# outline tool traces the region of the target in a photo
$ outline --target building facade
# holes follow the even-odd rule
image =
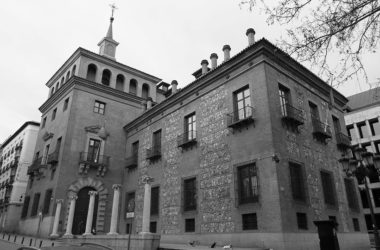
[[[343,108],[348,100],[264,38],[255,42],[253,28],[247,31],[248,47],[231,58],[229,45],[223,46],[224,62],[218,65],[216,54],[212,53],[210,68],[206,59],[201,62],[202,68],[193,73],[197,79],[179,91],[176,80],[172,82],[172,87],[158,78],[115,61],[116,42],[112,37],[112,19],[106,36],[99,44],[99,55],[80,48],[71,56],[46,84],[50,91],[49,99],[41,106],[42,120],[35,151],[35,160],[28,170],[30,178],[19,225],[20,233],[33,235],[70,238],[74,235],[145,233],[149,231],[161,234],[161,242],[166,243],[232,245],[236,247],[268,247],[276,249],[319,249],[319,238],[314,221],[335,220],[338,224],[338,238],[343,249],[370,249],[354,179],[345,179],[338,160],[350,142],[341,144],[337,136],[343,131]]]
[[[39,128],[39,123],[30,121],[25,123],[1,145],[0,166],[0,231],[11,232],[16,231],[21,213],[21,209],[23,204],[28,180],[27,170],[32,160],[38,132]]]
[[[348,108],[347,112],[345,115],[346,128],[351,138],[351,146],[364,148],[368,151],[376,154],[380,154],[380,88],[378,87],[349,97]],[[380,182],[378,174],[374,173],[371,177],[369,186],[371,195],[371,201],[374,206],[375,217],[377,225],[380,225]],[[361,198],[364,211],[367,229],[372,232],[372,224],[367,196],[365,192],[363,183],[359,183]]]

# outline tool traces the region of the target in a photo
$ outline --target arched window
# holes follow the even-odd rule
[[[101,83],[108,86],[110,85],[111,74],[110,70],[106,69],[104,71],[103,69],[102,80],[101,78]]]
[[[63,85],[65,81],[65,77],[62,77],[61,80],[61,85],[60,83],[61,87]]]
[[[144,83],[142,87],[142,98],[147,99],[149,96],[149,85],[145,83]]]
[[[56,83],[56,88],[54,89],[58,90],[59,88],[59,82]]]
[[[95,81],[96,79],[97,67],[93,64],[89,64],[88,67],[86,79],[91,81]]]
[[[124,91],[124,76],[120,74],[118,76],[117,74],[116,83],[116,89],[122,91]]]
[[[66,82],[69,80],[70,76],[70,71],[68,71],[66,75]]]
[[[74,76],[76,72],[75,73],[76,69],[76,65],[74,65],[72,69],[72,76]]]
[[[136,95],[137,93],[137,80],[133,79],[130,80],[129,93]]]
[[[53,86],[51,89],[50,95],[51,97],[54,93],[54,89],[55,90]]]

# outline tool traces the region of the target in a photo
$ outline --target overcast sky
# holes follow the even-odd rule
[[[39,122],[41,114],[38,109],[48,97],[48,88],[44,85],[49,79],[79,46],[98,53],[97,43],[105,36],[109,24],[110,10],[109,4],[114,2],[117,6],[113,28],[114,39],[120,43],[116,52],[117,61],[156,76],[168,82],[176,78],[180,88],[194,80],[192,73],[199,68],[202,59],[209,59],[210,54],[216,52],[222,60],[222,48],[224,44],[230,44],[232,56],[247,46],[246,29],[251,27],[256,30],[256,39],[264,37],[273,42],[285,33],[279,26],[268,26],[265,21],[265,17],[258,12],[252,12],[239,8],[238,0],[193,0],[189,1],[169,0],[117,0],[113,1],[99,0],[16,0],[14,1],[2,1],[0,12],[0,49],[1,53],[0,68],[0,107],[1,112],[0,133],[0,143],[13,133],[26,121],[33,120]],[[369,56],[365,61],[371,83],[380,77],[379,66],[380,53]],[[351,95],[369,88],[366,84],[359,85],[353,81],[337,89],[346,95]]]

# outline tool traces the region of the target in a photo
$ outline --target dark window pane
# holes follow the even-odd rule
[[[152,233],[156,233],[157,231],[157,222],[153,221],[155,222],[150,222],[150,232]]]
[[[357,124],[357,125],[359,132],[360,139],[361,138],[368,138],[369,136],[368,131],[368,127],[367,129],[366,123],[361,123]]]
[[[354,180],[346,178],[344,180],[346,191],[347,198],[349,207],[352,209],[359,209],[358,199],[356,191],[355,184]]]
[[[37,215],[39,202],[40,197],[40,193],[36,193],[34,196],[33,203],[32,207],[31,216],[35,216]]]
[[[372,189],[372,192],[375,206],[378,207],[380,207],[380,189]]]
[[[45,215],[49,214],[50,206],[50,205],[53,191],[54,190],[50,189],[46,191],[45,196],[44,202],[43,213]]]
[[[256,167],[253,163],[252,165],[243,166],[238,168],[238,174],[239,196],[239,203],[241,204],[253,202],[257,202],[258,200],[258,186],[257,171]]]
[[[380,134],[380,124],[378,120],[377,119],[375,120],[370,121],[370,124],[371,132],[373,136],[378,135]]]
[[[21,218],[25,218],[27,215],[28,210],[30,201],[30,196],[26,196],[24,202],[22,211]]]
[[[131,193],[126,193],[125,206],[125,210],[126,214],[128,212],[134,212],[135,204],[135,192],[129,192]]]
[[[159,187],[152,187],[151,190],[151,215],[158,215],[159,213]]]
[[[197,206],[196,201],[197,203],[196,194],[196,178],[192,178],[184,181],[184,211],[187,211],[196,210]]]
[[[326,204],[331,205],[336,205],[335,193],[334,182],[332,174],[324,171],[321,171],[321,179],[323,192],[324,196],[324,200]]]
[[[291,184],[293,197],[295,200],[306,201],[306,190],[304,178],[302,165],[290,162],[289,165],[291,180]]]
[[[195,219],[193,218],[189,219],[185,219],[185,232],[195,232]]]
[[[369,208],[368,200],[367,198],[366,191],[364,190],[360,190],[360,194],[362,202],[363,209],[364,208]]]
[[[297,213],[297,224],[299,229],[308,229],[307,217],[306,213]]]
[[[258,229],[257,218],[257,217],[256,213],[252,213],[248,214],[243,214],[242,217],[242,224],[243,230],[254,230]]]

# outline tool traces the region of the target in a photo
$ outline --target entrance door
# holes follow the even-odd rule
[[[89,191],[96,191],[94,188],[90,187],[84,187],[77,194],[78,198],[76,202],[74,218],[73,220],[73,224],[72,233],[75,235],[81,235],[85,232],[87,216],[89,203]],[[92,232],[96,227],[97,210],[98,206],[98,195],[96,195],[95,198],[94,210],[92,226]]]

